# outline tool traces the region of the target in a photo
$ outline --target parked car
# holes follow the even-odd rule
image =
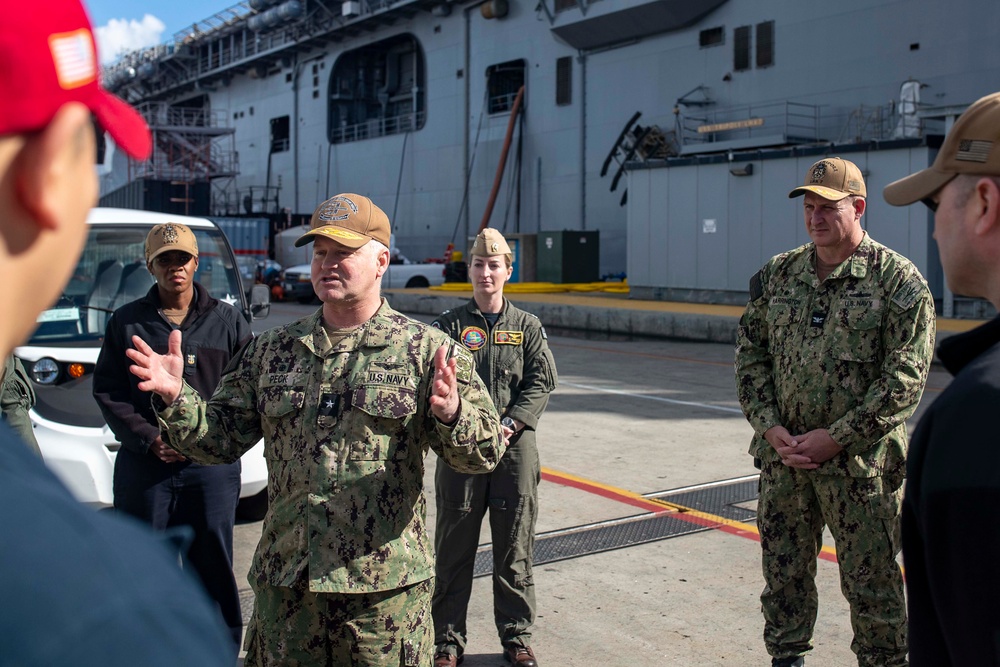
[[[199,267],[194,278],[216,298],[240,310],[248,320],[265,317],[270,309],[269,289],[264,285],[253,286],[249,298],[243,287],[233,252],[223,232],[213,223],[205,219],[120,209],[95,209],[89,214],[87,242],[72,277],[58,301],[38,316],[38,326],[28,343],[15,349],[33,381],[37,400],[30,414],[43,458],[80,501],[102,509],[113,504],[112,484],[115,456],[120,446],[107,425],[92,394],[92,375],[110,314],[121,305],[145,295],[154,283],[144,261],[144,240],[151,226],[170,221],[183,223],[193,229],[199,245]],[[267,471],[261,441],[242,457],[241,517],[261,518],[267,506]]]
[[[294,300],[304,304],[312,303],[316,298],[313,286],[311,282],[311,264],[301,264],[283,269],[281,276],[281,284],[283,291],[283,299],[288,300]]]
[[[423,288],[440,285],[444,283],[445,265],[438,263],[413,263],[408,260],[393,247],[391,254],[391,261],[382,280],[382,289],[407,288]],[[317,299],[311,282],[311,265],[307,263],[289,267],[283,271],[281,282],[285,300],[296,300],[301,303],[311,303]]]

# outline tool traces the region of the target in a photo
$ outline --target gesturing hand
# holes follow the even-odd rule
[[[134,362],[129,370],[139,378],[138,388],[143,391],[148,391],[158,394],[168,405],[174,402],[181,392],[184,364],[181,349],[182,336],[180,330],[174,330],[169,334],[167,354],[163,355],[157,354],[138,336],[131,337],[135,348],[126,350],[126,355]]]
[[[450,345],[442,345],[436,352],[434,358],[435,371],[431,394],[429,400],[431,411],[440,422],[450,425],[458,416],[460,408],[460,399],[457,388],[456,371],[457,363],[454,358],[448,359]]]

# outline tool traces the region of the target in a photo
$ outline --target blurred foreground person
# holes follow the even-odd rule
[[[943,667],[1000,664],[1000,576],[995,568],[1000,547],[1000,447],[996,441],[1000,426],[1000,317],[976,328],[941,341],[937,355],[946,369],[956,377],[922,416],[911,439],[903,507],[903,549],[910,623],[910,660],[912,667]],[[1000,92],[979,99],[960,116],[945,139],[931,167],[888,185],[883,194],[889,204],[900,206],[922,201],[933,211],[934,232],[947,285],[955,294],[985,298],[1000,310]]]
[[[0,425],[0,525],[4,537],[0,555],[0,666],[81,665],[88,667],[191,666],[217,667],[230,661],[227,639],[217,616],[199,585],[178,567],[179,552],[141,526],[82,507],[44,465],[5,425]],[[37,315],[59,295],[84,246],[87,214],[96,201],[98,189],[95,167],[96,139],[92,115],[133,159],[146,159],[152,144],[147,126],[134,110],[99,87],[97,54],[88,17],[78,0],[31,2],[1,1],[0,9],[0,175],[0,285],[0,355],[7,355],[35,329]]]

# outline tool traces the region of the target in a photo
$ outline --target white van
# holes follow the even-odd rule
[[[144,263],[144,240],[151,226],[169,221],[185,223],[196,234],[199,250],[199,266],[195,278],[214,297],[239,309],[248,320],[266,317],[270,309],[268,286],[254,285],[249,298],[243,288],[233,252],[223,232],[213,223],[206,219],[121,209],[95,208],[88,218],[88,237],[78,265],[59,300],[38,316],[38,327],[28,342],[14,350],[32,379],[37,401],[30,415],[44,460],[80,501],[102,509],[113,505],[112,483],[115,457],[120,446],[104,419],[92,394],[92,374],[104,338],[105,326],[113,310],[146,294],[154,282]],[[261,519],[267,507],[267,471],[261,441],[242,457],[242,485],[239,515],[244,518]]]

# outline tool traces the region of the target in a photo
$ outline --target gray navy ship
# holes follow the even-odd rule
[[[786,198],[811,163],[826,155],[841,155],[862,167],[870,195],[864,223],[874,238],[913,258],[932,286],[943,315],[986,316],[987,304],[949,293],[943,282],[928,211],[920,206],[892,209],[881,200],[882,186],[930,163],[950,123],[978,97],[1000,89],[1000,4],[992,0],[842,0],[832,4],[792,0],[303,0],[251,0],[235,4],[178,33],[167,44],[127,54],[102,74],[108,87],[140,108],[154,130],[154,157],[146,164],[131,163],[110,145],[103,152],[101,204],[216,216],[266,215],[279,222],[301,221],[326,197],[343,191],[367,194],[391,215],[397,242],[412,257],[439,257],[449,243],[462,250],[484,221],[543,250],[587,242],[594,258],[584,273],[593,280],[626,275],[633,297],[744,304],[749,278],[769,256],[807,241],[799,201]]]

